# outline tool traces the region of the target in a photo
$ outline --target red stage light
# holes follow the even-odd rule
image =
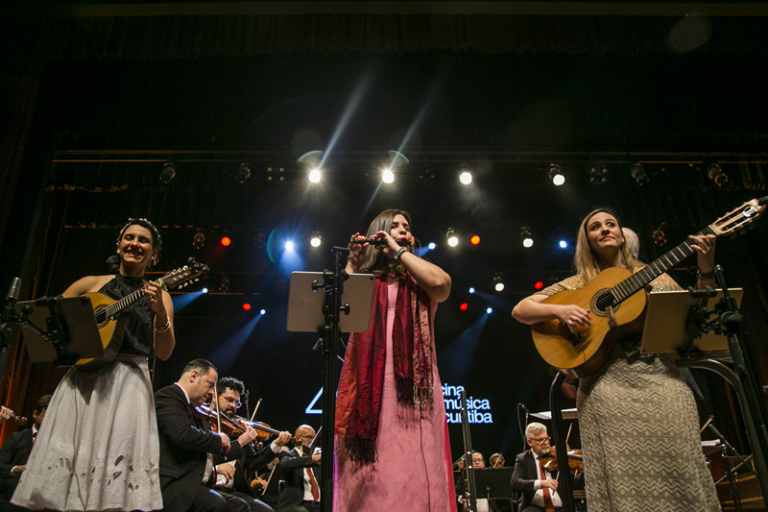
[[[231,240],[230,238],[225,236],[221,238],[221,245],[225,247],[226,247],[230,246],[231,242]]]
[[[460,306],[460,310],[462,311],[466,311],[468,308],[468,304],[466,303],[462,303]]]
[[[473,245],[479,245],[480,241],[480,237],[477,235],[473,235],[470,240],[470,243]]]
[[[252,307],[249,303],[244,303],[242,307],[244,311],[250,311]]]
[[[544,285],[542,281],[537,281],[534,286],[536,290],[540,290],[542,289]]]

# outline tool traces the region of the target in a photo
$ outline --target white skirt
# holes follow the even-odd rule
[[[95,372],[85,372],[72,368],[61,381],[52,398],[24,472],[12,499],[13,504],[33,510],[49,509],[61,511],[103,511],[160,510],[162,506],[159,478],[159,443],[154,400],[146,359],[142,356],[119,355],[113,362]]]

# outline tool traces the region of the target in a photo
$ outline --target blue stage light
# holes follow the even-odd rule
[[[436,248],[436,244],[434,242],[430,242],[428,245],[429,250],[434,250]]]
[[[207,294],[209,290],[208,289],[207,287],[203,287],[205,288],[201,288],[203,289],[201,290],[203,294]]]
[[[285,244],[285,249],[288,251],[293,251],[294,247],[294,245],[292,241],[287,241]]]
[[[487,315],[488,314],[491,314],[493,311],[494,310],[490,307],[489,306],[486,310]]]
[[[569,246],[568,245],[567,241],[563,240],[560,240],[559,242],[559,246],[561,249],[565,249]]]
[[[475,292],[475,289],[472,287],[469,288],[469,293],[472,294],[476,293]]]
[[[260,312],[261,315],[265,315],[266,311],[265,309],[261,309]]]

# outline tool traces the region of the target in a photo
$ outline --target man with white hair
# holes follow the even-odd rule
[[[639,238],[636,232],[629,228],[623,227],[622,229],[628,251],[631,257],[639,261],[639,257],[640,243]]]
[[[516,457],[511,483],[512,489],[520,493],[518,512],[552,512],[562,510],[562,501],[557,491],[559,485],[557,471],[550,472],[543,467],[540,459],[548,454],[551,448],[546,426],[535,422],[528,425],[525,432],[527,445],[531,448]]]

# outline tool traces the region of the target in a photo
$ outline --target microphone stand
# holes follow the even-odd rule
[[[725,472],[729,482],[736,512],[741,512],[742,510],[736,474],[736,470],[739,466],[732,469],[730,465],[730,460],[728,456],[728,449],[741,460],[742,464],[747,463],[744,460],[733,447],[716,428],[711,422],[708,426],[720,441],[722,446],[722,456]]]
[[[2,378],[8,354],[8,348],[15,336],[16,332],[16,326],[14,322],[15,312],[15,306],[18,298],[22,280],[18,277],[14,277],[8,291],[6,298],[6,304],[0,319],[0,378]]]

